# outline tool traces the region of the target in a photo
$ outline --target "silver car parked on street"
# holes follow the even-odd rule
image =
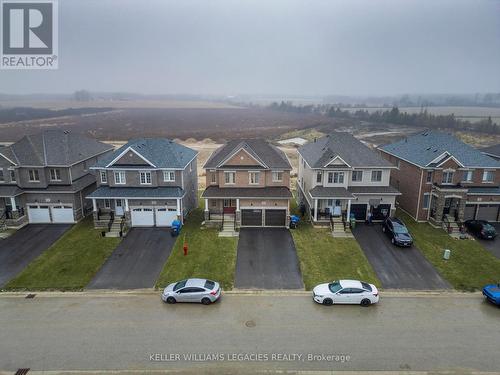
[[[177,302],[190,302],[201,303],[208,305],[218,300],[221,294],[221,289],[219,283],[205,279],[191,278],[167,285],[162,294],[162,300],[167,303],[173,304]]]

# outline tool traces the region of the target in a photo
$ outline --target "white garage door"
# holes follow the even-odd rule
[[[29,222],[32,223],[50,223],[50,217],[49,208],[48,206],[32,205],[28,205],[28,214]]]
[[[164,208],[156,208],[156,213],[155,211],[156,219],[156,226],[163,227],[169,227],[171,226],[173,221],[177,219],[177,214],[176,209],[169,208],[169,209],[162,207]]]
[[[51,207],[52,217],[52,222],[55,223],[74,223],[74,219],[73,210],[72,206],[68,206],[64,205],[65,206],[55,206]]]
[[[133,227],[140,226],[154,226],[154,215],[153,208],[131,208],[131,219],[132,225]]]

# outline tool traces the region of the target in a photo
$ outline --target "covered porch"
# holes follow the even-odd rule
[[[312,202],[310,206],[310,212],[311,220],[315,223],[328,223],[335,219],[339,218],[345,223],[349,221],[351,210],[351,201],[356,198],[346,189],[338,187],[326,187],[318,186],[310,190],[309,195]]]
[[[17,227],[22,225],[28,221],[26,209],[22,197],[23,191],[16,186],[2,186],[0,189],[0,226],[4,228],[7,227]]]
[[[437,187],[433,187],[430,197],[429,212],[429,221],[433,226],[441,227],[451,234],[455,232],[459,232],[465,217],[465,210],[467,199],[467,190],[458,188],[454,189],[444,189]]]

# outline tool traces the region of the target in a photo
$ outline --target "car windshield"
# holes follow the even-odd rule
[[[407,228],[405,226],[398,224],[394,224],[394,232],[398,234],[407,234],[408,232]]]
[[[186,284],[187,280],[183,280],[181,281],[176,283],[173,289],[175,291],[179,290],[179,289],[184,287]]]
[[[495,229],[492,225],[488,223],[484,223],[483,225],[483,229],[489,231],[494,231]]]
[[[206,280],[204,287],[207,289],[212,290],[214,288],[215,284],[216,283],[210,280]]]
[[[329,284],[329,288],[332,293],[334,293],[338,292],[342,288],[339,282],[337,281],[335,281]]]
[[[370,291],[372,291],[372,290],[371,286],[367,283],[365,282],[361,282],[363,289]]]

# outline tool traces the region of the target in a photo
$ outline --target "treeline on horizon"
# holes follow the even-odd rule
[[[113,108],[72,108],[57,110],[29,107],[17,107],[11,108],[0,109],[0,123],[4,123],[21,121],[34,120],[67,116],[101,113],[110,111]]]
[[[354,111],[344,110],[339,106],[322,104],[318,105],[295,105],[291,102],[274,102],[267,107],[272,110],[305,114],[311,113],[320,114],[332,118],[347,119],[351,119],[376,123],[384,123],[417,127],[422,127],[432,129],[447,129],[471,131],[492,134],[500,134],[500,125],[493,122],[491,117],[474,122],[469,121],[456,118],[454,114],[444,115],[430,114],[424,106],[419,113],[401,112],[397,106],[386,110],[379,110],[371,112],[365,109],[358,109]]]

